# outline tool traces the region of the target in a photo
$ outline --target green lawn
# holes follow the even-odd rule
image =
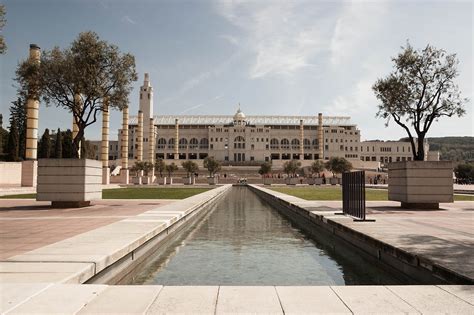
[[[342,191],[340,187],[321,187],[316,186],[312,187],[277,187],[271,188],[272,190],[291,195],[307,200],[342,200]],[[388,200],[388,195],[387,190],[377,189],[366,189],[366,201],[381,201]],[[462,195],[455,195],[454,198],[457,201],[474,201],[474,196]]]
[[[103,199],[183,199],[209,190],[213,188],[118,188],[116,189],[104,189],[102,194]],[[37,194],[19,194],[15,195],[1,196],[0,199],[12,198],[21,199],[35,199]]]
[[[18,194],[12,195],[0,196],[0,199],[36,199],[36,194],[32,193],[34,194]]]
[[[182,199],[213,189],[211,188],[119,188],[115,189],[103,189],[103,199]]]

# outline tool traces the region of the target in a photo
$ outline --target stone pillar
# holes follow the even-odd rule
[[[27,119],[26,142],[26,161],[22,161],[22,166],[21,185],[27,187],[35,187],[37,182],[37,155],[38,133],[39,102],[37,92],[34,87],[30,86],[28,91],[27,108]],[[29,63],[40,65],[41,48],[34,44],[30,44],[29,55]]]
[[[143,113],[144,112],[140,111],[138,113],[138,119],[137,138],[138,138],[137,145],[137,161],[142,161],[143,159]]]
[[[72,134],[74,140],[79,131],[79,128],[77,124],[73,113],[72,121],[73,119]],[[81,98],[79,94],[75,94],[74,99],[76,106],[82,107],[81,100]],[[82,142],[79,142],[78,153],[79,159],[81,156],[81,146]]]
[[[102,183],[107,186],[110,182],[110,169],[108,164],[109,156],[109,111],[108,100],[104,99],[103,111],[102,130],[101,156],[102,166]]]
[[[149,131],[148,142],[149,140],[148,158],[149,162],[153,164],[154,166],[155,157],[155,132],[154,119],[150,117],[149,122]],[[149,183],[153,183],[155,178],[154,175],[154,171],[155,171],[154,167],[153,167],[151,171],[150,181],[152,181]]]
[[[177,160],[179,159],[179,124],[178,119],[175,119],[175,135],[174,152],[174,159]]]
[[[322,160],[324,159],[324,152],[323,133],[323,118],[322,113],[319,113],[318,116],[318,132],[317,136],[318,140],[318,151],[319,159]]]
[[[38,127],[39,101],[37,93],[33,87],[29,87],[27,103],[27,119],[26,142],[26,160],[36,160],[37,158]],[[39,47],[35,44],[31,44],[29,52],[29,61],[30,63],[39,65],[41,52]]]
[[[300,160],[303,160],[304,158],[304,129],[303,120],[300,120]]]
[[[129,184],[129,180],[128,157],[128,151],[129,141],[128,129],[129,111],[128,107],[125,107],[122,112],[123,116],[122,126],[121,149],[121,169],[120,173],[121,177],[121,184]]]

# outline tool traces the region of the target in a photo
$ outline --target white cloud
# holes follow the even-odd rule
[[[347,61],[360,49],[366,51],[369,38],[374,38],[380,35],[380,30],[385,29],[384,21],[387,11],[388,13],[387,3],[383,1],[377,2],[367,2],[354,1],[345,3],[341,13],[337,19],[333,35],[330,42],[331,63],[338,66]]]
[[[244,40],[242,40],[241,47],[251,52],[256,57],[249,72],[250,78],[258,78],[273,74],[290,74],[312,65],[310,61],[317,53],[323,51],[326,45],[320,27],[323,20],[318,16],[319,12],[317,7],[308,2],[273,1],[269,2],[235,2],[223,1],[218,3],[217,10],[223,17],[243,31]]]
[[[137,24],[136,21],[135,21],[127,15],[126,15],[122,17],[122,21],[133,25]]]

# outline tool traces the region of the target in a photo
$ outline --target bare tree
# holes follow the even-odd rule
[[[424,139],[433,122],[444,116],[450,117],[454,115],[461,116],[465,114],[464,104],[469,100],[461,98],[461,94],[454,80],[458,75],[457,66],[459,62],[455,54],[447,54],[443,49],[437,49],[430,45],[420,51],[414,49],[408,42],[398,56],[391,59],[394,63],[394,70],[385,78],[377,80],[373,87],[376,97],[382,102],[378,107],[377,117],[387,119],[386,126],[391,118],[407,132],[411,144],[414,160],[424,160]],[[415,146],[415,133],[417,138],[417,142]]]
[[[68,48],[62,50],[57,46],[53,50],[43,52],[40,65],[32,64],[27,61],[20,63],[17,69],[17,80],[20,84],[20,90],[27,90],[36,97],[41,99],[48,105],[53,105],[64,108],[71,112],[78,127],[78,132],[73,141],[74,157],[78,157],[80,143],[84,136],[85,128],[96,122],[98,113],[113,108],[120,110],[127,106],[132,81],[137,81],[137,74],[135,70],[135,58],[130,54],[122,54],[117,47],[99,39],[98,35],[93,32],[83,32],[76,38]]]

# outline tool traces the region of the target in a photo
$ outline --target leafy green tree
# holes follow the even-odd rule
[[[95,159],[95,152],[96,154],[94,147],[88,139],[87,141],[84,137],[81,142],[81,153],[80,157],[83,159]]]
[[[62,158],[72,158],[77,157],[77,154],[75,154],[75,150],[73,146],[73,137],[71,129],[67,129],[62,135]]]
[[[143,163],[143,168],[142,166],[144,173],[145,174],[143,175],[148,176],[151,171],[153,170],[154,166],[154,164],[150,162],[146,161],[145,162],[141,162]]]
[[[135,176],[138,177],[140,172],[144,170],[144,167],[143,162],[137,160],[130,170],[133,173],[135,173]]]
[[[54,157],[57,158],[62,158],[62,145],[63,141],[62,139],[61,130],[58,128],[56,135],[55,144],[55,150]]]
[[[5,14],[5,6],[2,4],[0,4],[0,54],[4,54],[6,52],[7,48],[3,35],[1,35],[1,32],[6,23]]]
[[[457,66],[459,62],[455,54],[447,54],[444,50],[428,45],[421,51],[414,49],[408,42],[398,56],[391,59],[394,63],[394,70],[385,78],[377,80],[373,87],[375,94],[379,101],[377,117],[385,118],[387,126],[391,118],[406,131],[410,140],[414,160],[425,160],[424,143],[425,137],[433,122],[444,116],[461,116],[465,114],[464,104],[469,101],[462,98],[458,87],[453,81],[458,75]]]
[[[8,141],[7,149],[8,157],[9,162],[10,161],[19,161],[19,142],[18,144],[19,138],[18,131],[15,120],[11,122]]]
[[[221,164],[213,157],[206,157],[204,160],[204,168],[206,168],[208,170],[209,174],[210,177],[214,177],[214,176],[221,168]]]
[[[317,173],[319,178],[319,174],[325,169],[324,161],[323,163],[321,160],[317,160],[312,163],[310,168],[312,175]]]
[[[7,147],[9,134],[7,130],[3,128],[3,116],[4,115],[0,114],[0,160],[5,160],[6,158]]]
[[[39,144],[38,157],[41,158],[50,158],[51,152],[51,139],[50,135],[49,130],[50,129],[46,128],[40,140]]]
[[[166,167],[166,165],[162,158],[155,161],[155,170],[159,172],[161,178],[162,176],[163,178],[163,172],[165,171]]]
[[[288,175],[293,174],[291,175],[296,175],[301,166],[301,162],[297,160],[289,160],[291,161],[286,161],[283,166],[283,171]]]
[[[266,175],[270,173],[271,173],[272,168],[272,164],[270,162],[266,162],[262,164],[261,164],[260,168],[258,172],[261,176]]]
[[[9,109],[10,113],[10,125],[14,120],[18,130],[19,142],[19,158],[24,159],[26,155],[26,139],[27,119],[26,102],[26,98],[25,93],[19,92],[19,96],[16,101],[13,101]]]
[[[326,163],[325,168],[333,173],[333,177],[337,174],[342,174],[342,173],[350,171],[352,169],[352,165],[349,161],[342,157],[333,157]]]
[[[182,164],[183,169],[185,169],[187,173],[187,177],[191,177],[189,176],[195,173],[199,170],[199,168],[198,164],[192,161],[184,161],[186,162],[182,162],[181,166]]]
[[[166,172],[167,172],[169,177],[171,178],[172,174],[178,170],[178,166],[173,162],[170,164],[166,165],[165,170],[166,168]]]
[[[37,98],[41,97],[46,105],[53,105],[66,109],[72,113],[78,128],[77,134],[72,141],[73,151],[73,157],[77,158],[79,145],[84,136],[84,129],[97,121],[97,115],[106,108],[108,103],[109,110],[114,108],[121,110],[128,105],[128,96],[132,88],[130,84],[138,79],[135,69],[135,58],[130,54],[122,54],[116,46],[99,39],[98,35],[93,32],[83,32],[75,39],[69,47],[62,50],[57,46],[50,51],[44,51],[41,56],[41,61],[39,65],[25,61],[19,64],[16,73],[17,80],[20,85],[20,89],[28,91]]]
[[[465,183],[469,184],[474,182],[474,164],[470,163],[466,163],[464,164],[460,164],[456,166],[454,170],[458,183]]]

